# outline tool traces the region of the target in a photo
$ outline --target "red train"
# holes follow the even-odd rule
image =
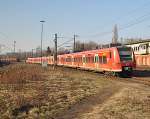
[[[1,57],[0,60],[0,66],[8,65],[8,64],[12,63],[17,62],[17,58],[13,57]]]
[[[135,58],[133,50],[129,47],[125,47],[122,46],[118,47],[114,47],[108,48],[82,52],[66,54],[62,55],[58,55],[57,59],[57,63],[58,65],[62,65],[70,67],[74,67],[77,68],[77,67],[85,69],[100,71],[105,72],[110,72],[114,74],[120,74],[131,75],[133,70],[136,66]],[[29,63],[37,63],[46,62],[49,64],[54,64],[54,60],[53,56],[48,56],[50,57],[42,57],[42,59],[41,61],[41,57],[33,58],[28,58],[26,62]]]

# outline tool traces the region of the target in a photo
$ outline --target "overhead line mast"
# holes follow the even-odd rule
[[[79,35],[74,35],[73,41],[74,40],[73,52],[76,52],[76,37]]]
[[[57,34],[56,32],[54,41],[55,45],[54,58],[54,65],[57,66],[57,37],[58,39]]]
[[[14,41],[14,53],[15,53],[16,41]]]

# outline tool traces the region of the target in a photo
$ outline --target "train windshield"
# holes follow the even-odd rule
[[[122,48],[118,48],[118,51],[120,56],[120,60],[123,61],[131,61],[132,59],[132,49],[129,47],[120,47]]]

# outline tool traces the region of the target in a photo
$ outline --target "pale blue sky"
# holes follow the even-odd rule
[[[92,40],[98,43],[106,43],[111,42],[112,33],[103,35],[104,32],[111,32],[114,24],[118,24],[119,29],[121,27],[125,28],[129,24],[135,23],[141,20],[142,22],[131,27],[119,31],[119,37],[127,38],[128,37],[135,37],[150,38],[150,0],[0,0],[0,38],[1,44],[5,44],[8,47],[12,47],[14,39],[17,42],[16,47],[17,49],[21,49],[23,51],[28,50],[28,51],[40,45],[40,37],[41,27],[40,20],[45,20],[44,26],[44,30],[43,47],[47,47],[48,45],[53,46],[54,33],[58,33],[58,36],[67,38],[61,38],[57,41],[60,44],[70,38],[75,34],[80,36],[76,39],[86,42]]]

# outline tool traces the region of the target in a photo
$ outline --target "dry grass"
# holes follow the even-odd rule
[[[87,114],[82,115],[81,118],[76,118],[79,119],[115,119],[149,119],[150,117],[150,91],[148,87],[141,88],[140,84],[139,86],[138,84],[137,88],[133,87],[125,87],[123,88],[102,105],[98,105],[95,107],[94,107],[93,111]]]
[[[103,91],[106,96],[110,89],[113,90],[117,85],[120,89],[115,95],[109,98],[99,105],[97,103],[94,107],[90,107],[94,110],[89,113],[85,113],[81,112],[80,111],[79,118],[77,114],[77,119],[99,119],[97,118],[106,119],[110,118],[113,119],[149,119],[150,115],[150,102],[149,87],[142,87],[140,84],[136,86],[131,84],[130,85],[126,84],[119,83],[119,81],[111,80],[103,80],[104,78],[103,76],[97,75],[90,72],[89,73],[82,71],[69,68],[62,68],[58,67],[55,69],[52,67],[43,68],[39,65],[34,65],[19,64],[15,65],[11,65],[4,68],[0,70],[0,118],[5,119],[10,119],[8,118],[17,119],[24,119],[22,118],[31,119],[37,119],[35,118],[44,119],[53,119],[62,114],[69,109],[74,105],[78,103],[80,104],[85,98],[90,97],[96,94],[103,93]]]
[[[85,98],[89,96],[97,93],[97,92],[105,87],[110,87],[108,86],[112,84],[108,81],[102,80],[96,80],[101,77],[90,74],[90,72],[87,76],[87,72],[83,72],[72,70],[73,69],[61,68],[54,69],[51,67],[46,68],[41,68],[41,66],[37,65],[26,65],[20,64],[18,65],[12,65],[5,68],[6,69],[1,69],[1,75],[0,82],[1,80],[0,89],[0,118],[45,118],[43,119],[48,118],[49,119],[54,118],[59,114],[64,112],[62,111],[69,109],[71,106]]]
[[[149,119],[150,117],[150,97],[149,90],[144,90],[132,88],[124,88],[124,89],[113,97],[110,101],[105,104],[101,110],[101,114],[100,117],[103,118],[120,119]]]

